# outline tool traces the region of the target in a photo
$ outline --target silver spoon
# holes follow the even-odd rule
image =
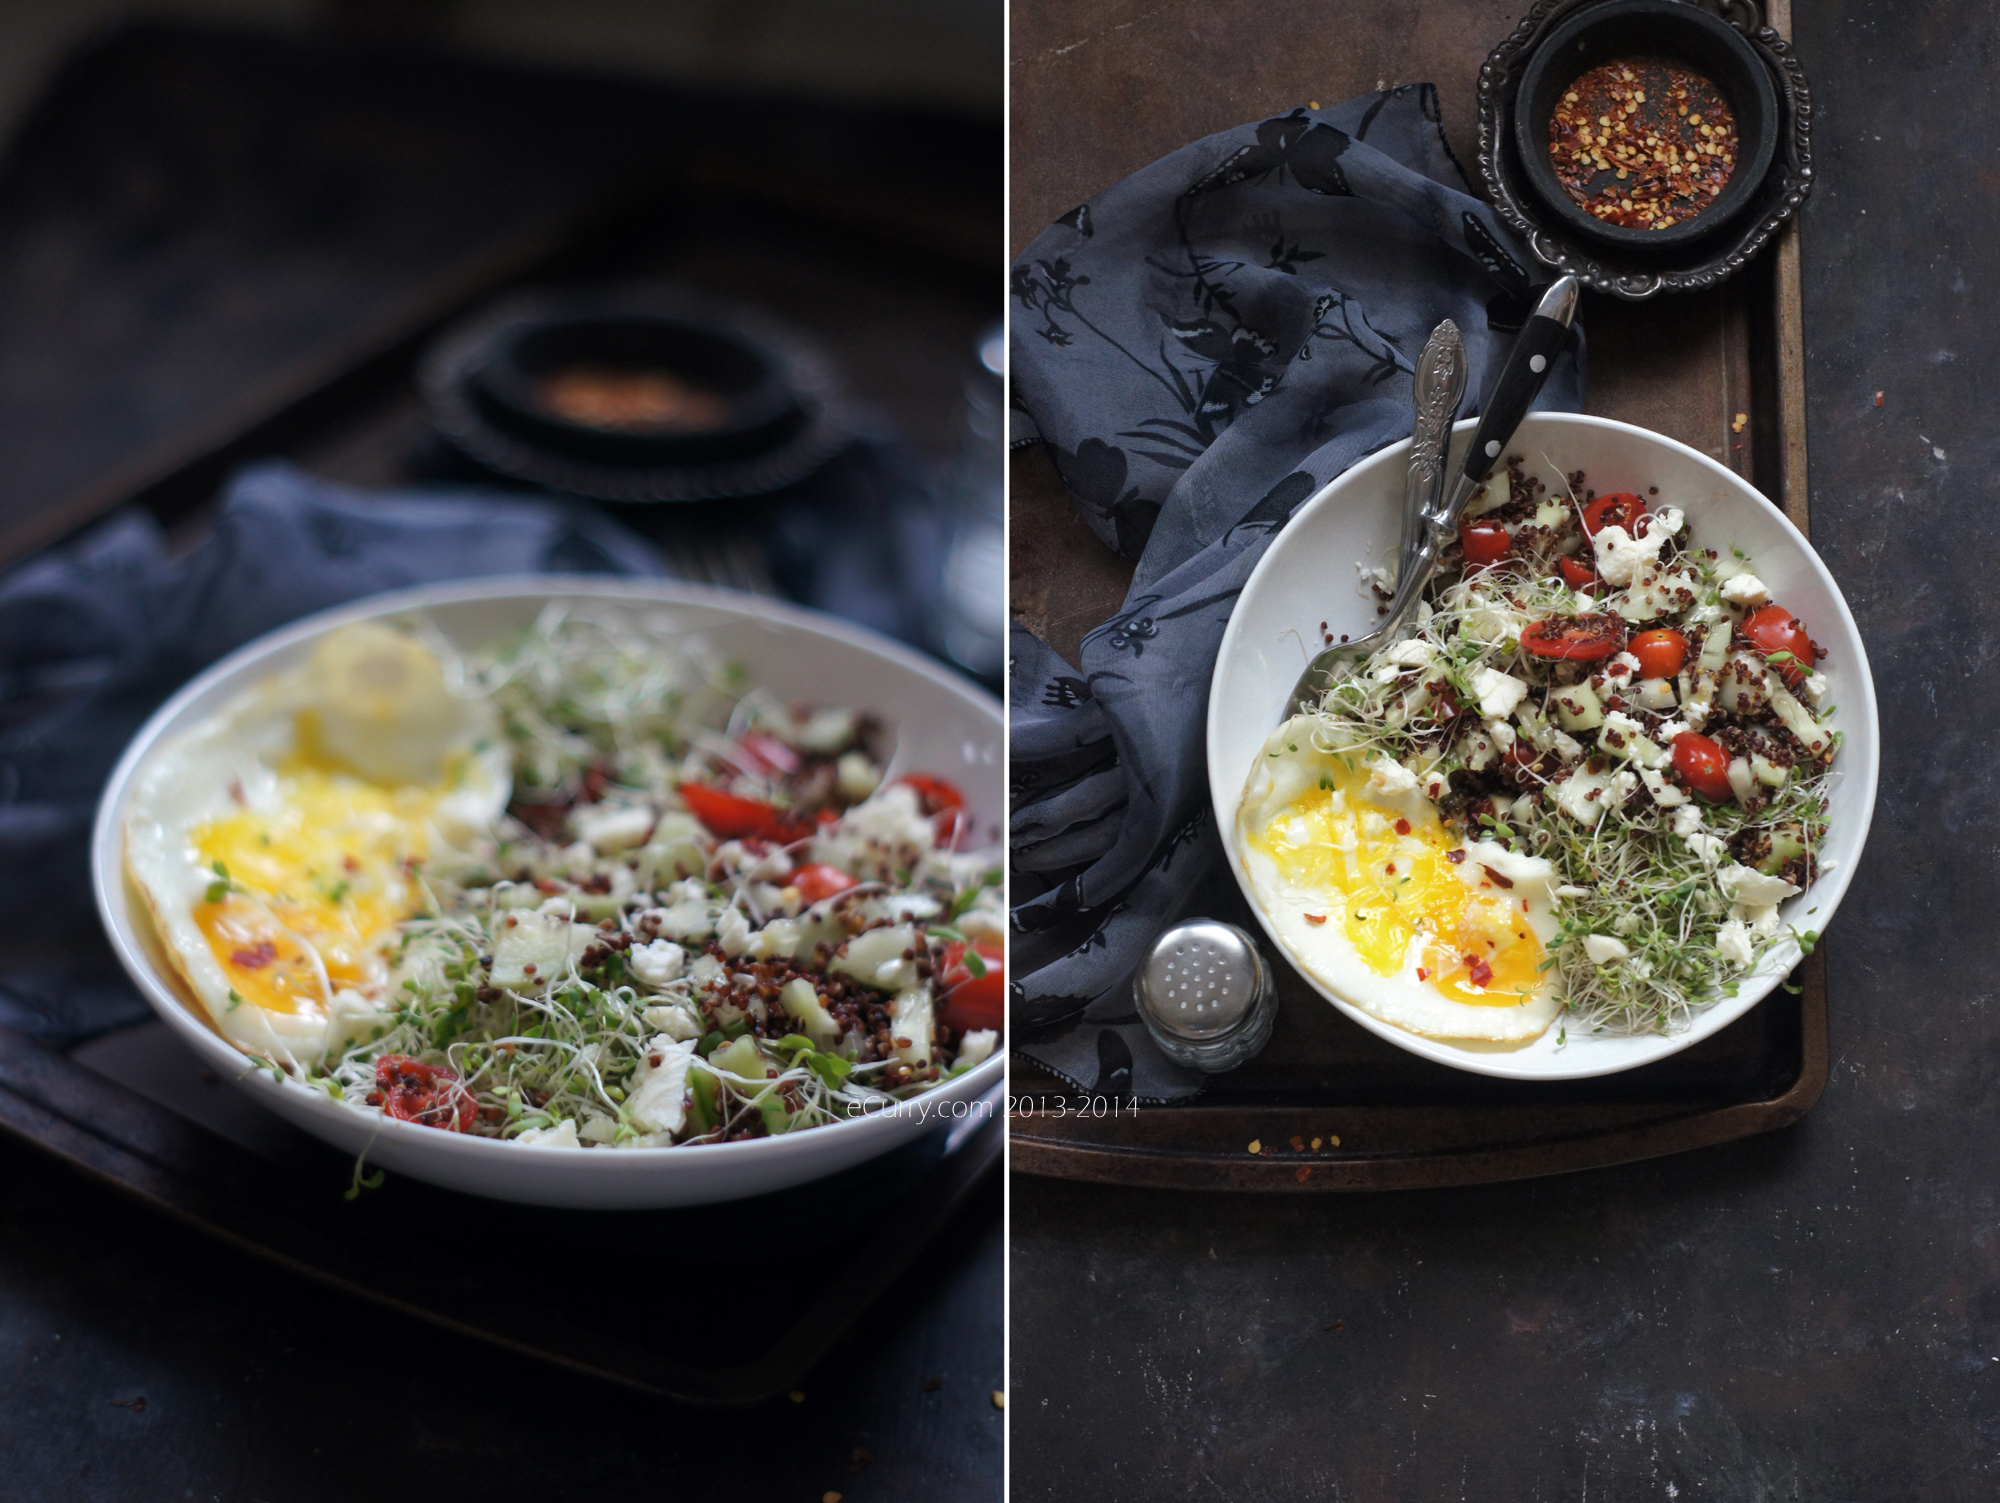
[[[1386,619],[1372,632],[1358,640],[1327,647],[1313,658],[1295,685],[1284,712],[1287,717],[1316,708],[1347,665],[1365,659],[1394,640],[1413,611],[1469,499],[1487,479],[1545,381],[1550,365],[1569,336],[1581,284],[1573,275],[1563,275],[1549,286],[1511,348],[1449,494],[1439,502],[1434,480],[1416,527],[1410,524],[1407,505],[1417,482],[1414,446],[1396,588]],[[1418,390],[1418,429],[1425,427],[1424,391]],[[1420,384],[1433,349],[1428,344],[1418,372]],[[1444,326],[1431,337],[1435,345]]]

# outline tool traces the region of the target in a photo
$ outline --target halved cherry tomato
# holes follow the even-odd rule
[[[1632,638],[1626,650],[1639,660],[1639,677],[1646,680],[1669,678],[1679,672],[1684,664],[1689,648],[1688,640],[1677,630],[1661,628],[1639,633]]]
[[[1571,617],[1553,617],[1534,622],[1523,631],[1520,639],[1522,647],[1532,654],[1544,658],[1593,661],[1605,659],[1620,651],[1625,643],[1625,625],[1618,617],[1599,613],[1584,613]]]
[[[942,965],[935,984],[941,997],[940,1018],[955,1030],[998,1029],[1003,1025],[1005,1004],[1004,951],[997,945],[982,939],[970,945],[963,941],[952,941],[944,948]],[[967,964],[967,949],[973,951],[974,963]],[[973,974],[973,964],[979,967],[981,974]]]
[[[903,775],[898,781],[911,787],[918,795],[921,810],[926,816],[964,807],[965,801],[962,792],[949,781],[922,772]]]
[[[1632,536],[1643,536],[1643,520],[1648,516],[1643,500],[1633,493],[1612,493],[1598,498],[1584,506],[1583,529],[1591,537],[1607,526],[1619,526]]]
[[[449,1131],[468,1132],[477,1118],[478,1104],[473,1095],[462,1085],[456,1072],[447,1067],[434,1066],[397,1053],[379,1057],[374,1066],[380,1103],[387,1116]]]
[[[1491,564],[1507,556],[1512,551],[1512,540],[1505,527],[1496,522],[1468,519],[1460,522],[1459,533],[1467,563],[1474,565]]]
[[[780,775],[797,772],[801,764],[798,753],[790,746],[767,732],[753,730],[745,733],[738,742],[747,760],[754,764],[754,769]]]
[[[921,811],[932,819],[935,842],[946,849],[959,849],[961,841],[971,841],[974,825],[971,816],[964,811],[965,800],[960,790],[951,782],[928,774],[912,773],[897,780],[909,786],[917,793]]]
[[[1563,555],[1558,561],[1558,568],[1565,582],[1573,589],[1594,591],[1601,583],[1595,572],[1577,560]]]
[[[1673,767],[1696,793],[1708,801],[1717,803],[1728,801],[1733,791],[1726,776],[1730,758],[1724,748],[1713,739],[1691,731],[1678,734],[1671,743]]]
[[[1766,605],[1752,613],[1743,624],[1743,632],[1766,658],[1777,651],[1790,653],[1794,662],[1775,664],[1788,684],[1795,688],[1803,686],[1805,674],[1823,654],[1812,641],[1802,623],[1781,605]]]
[[[809,863],[798,868],[790,881],[798,890],[802,899],[808,904],[820,902],[858,884],[856,879],[845,871],[830,865],[818,863]]]
[[[683,782],[677,790],[689,810],[713,834],[722,839],[759,838],[789,844],[812,832],[810,825],[788,819],[772,805],[699,783]]]

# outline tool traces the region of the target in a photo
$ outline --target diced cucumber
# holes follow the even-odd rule
[[[1794,825],[1786,825],[1773,832],[1771,850],[1758,864],[1757,870],[1767,875],[1777,876],[1788,862],[1807,853],[1803,838],[1803,829]]]
[[[690,1069],[688,1082],[690,1098],[689,1111],[692,1124],[698,1133],[710,1131],[720,1124],[721,1118],[718,1102],[718,1084],[715,1076],[706,1069],[695,1067]]]
[[[1731,655],[1721,671],[1718,702],[1725,712],[1748,716],[1760,712],[1768,698],[1766,669],[1762,660],[1750,654],[1740,652]]]
[[[745,1034],[716,1050],[709,1058],[709,1063],[716,1068],[754,1081],[765,1079],[767,1066],[753,1036]]]
[[[914,962],[904,959],[904,953],[917,951],[924,943],[912,925],[896,925],[866,931],[851,940],[844,955],[833,960],[831,968],[881,991],[898,991],[915,980]]]
[[[1733,626],[1727,622],[1720,622],[1708,627],[1705,631],[1695,665],[1699,669],[1711,672],[1719,670],[1728,657],[1732,636]]]
[[[1758,753],[1753,753],[1749,759],[1752,771],[1759,782],[1774,789],[1782,787],[1788,779],[1790,769],[1778,764]]]
[[[1757,791],[1757,783],[1747,757],[1734,757],[1727,766],[1727,779],[1734,794],[1739,801],[1749,803]]]
[[[1832,734],[1816,722],[1811,713],[1791,695],[1774,672],[1767,670],[1766,685],[1772,709],[1786,727],[1816,758],[1823,756],[1832,743]]]
[[[796,976],[786,983],[780,992],[778,1000],[783,1010],[801,1023],[817,1049],[828,1049],[837,1041],[840,1031],[839,1026],[826,1011],[810,981]]]
[[[1554,690],[1551,696],[1559,723],[1568,731],[1585,731],[1597,729],[1603,723],[1603,708],[1598,696],[1587,682]]]

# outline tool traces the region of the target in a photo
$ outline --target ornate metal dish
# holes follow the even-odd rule
[[[1643,250],[1615,251],[1579,243],[1561,227],[1545,223],[1538,200],[1528,189],[1514,140],[1513,111],[1522,68],[1560,22],[1601,0],[1537,0],[1517,27],[1489,56],[1479,75],[1478,174],[1498,215],[1524,237],[1536,257],[1559,272],[1572,273],[1591,289],[1636,302],[1663,293],[1710,288],[1737,272],[1769,242],[1810,191],[1813,176],[1810,151],[1811,91],[1789,43],[1766,23],[1755,0],[1723,0],[1709,9],[1742,34],[1770,71],[1780,106],[1776,157],[1758,190],[1756,204],[1708,237],[1651,252]]]

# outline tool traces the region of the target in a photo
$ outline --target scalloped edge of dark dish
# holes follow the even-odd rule
[[[1499,217],[1526,240],[1533,255],[1556,271],[1574,275],[1588,288],[1633,302],[1663,293],[1712,288],[1741,269],[1770,242],[1809,194],[1813,179],[1810,147],[1811,91],[1791,45],[1764,21],[1760,7],[1741,0],[1708,9],[1742,33],[1770,69],[1780,102],[1778,153],[1759,191],[1763,207],[1744,211],[1739,230],[1719,226],[1716,238],[1678,246],[1673,257],[1607,254],[1585,247],[1546,226],[1528,210],[1529,195],[1514,182],[1519,166],[1508,158],[1512,112],[1521,62],[1559,22],[1600,0],[1537,0],[1510,35],[1491,51],[1478,76],[1479,114],[1477,172],[1487,198]]]
[[[418,383],[437,432],[475,462],[501,476],[600,501],[628,503],[704,502],[762,495],[792,486],[822,467],[852,441],[853,431],[830,361],[806,338],[772,319],[731,304],[679,289],[619,287],[595,292],[540,291],[517,294],[479,312],[443,333],[419,361]],[[740,335],[775,357],[809,421],[799,433],[771,451],[746,458],[700,464],[641,467],[594,463],[528,442],[493,425],[469,392],[469,380],[497,343],[523,327],[563,315],[634,312],[693,318]]]

